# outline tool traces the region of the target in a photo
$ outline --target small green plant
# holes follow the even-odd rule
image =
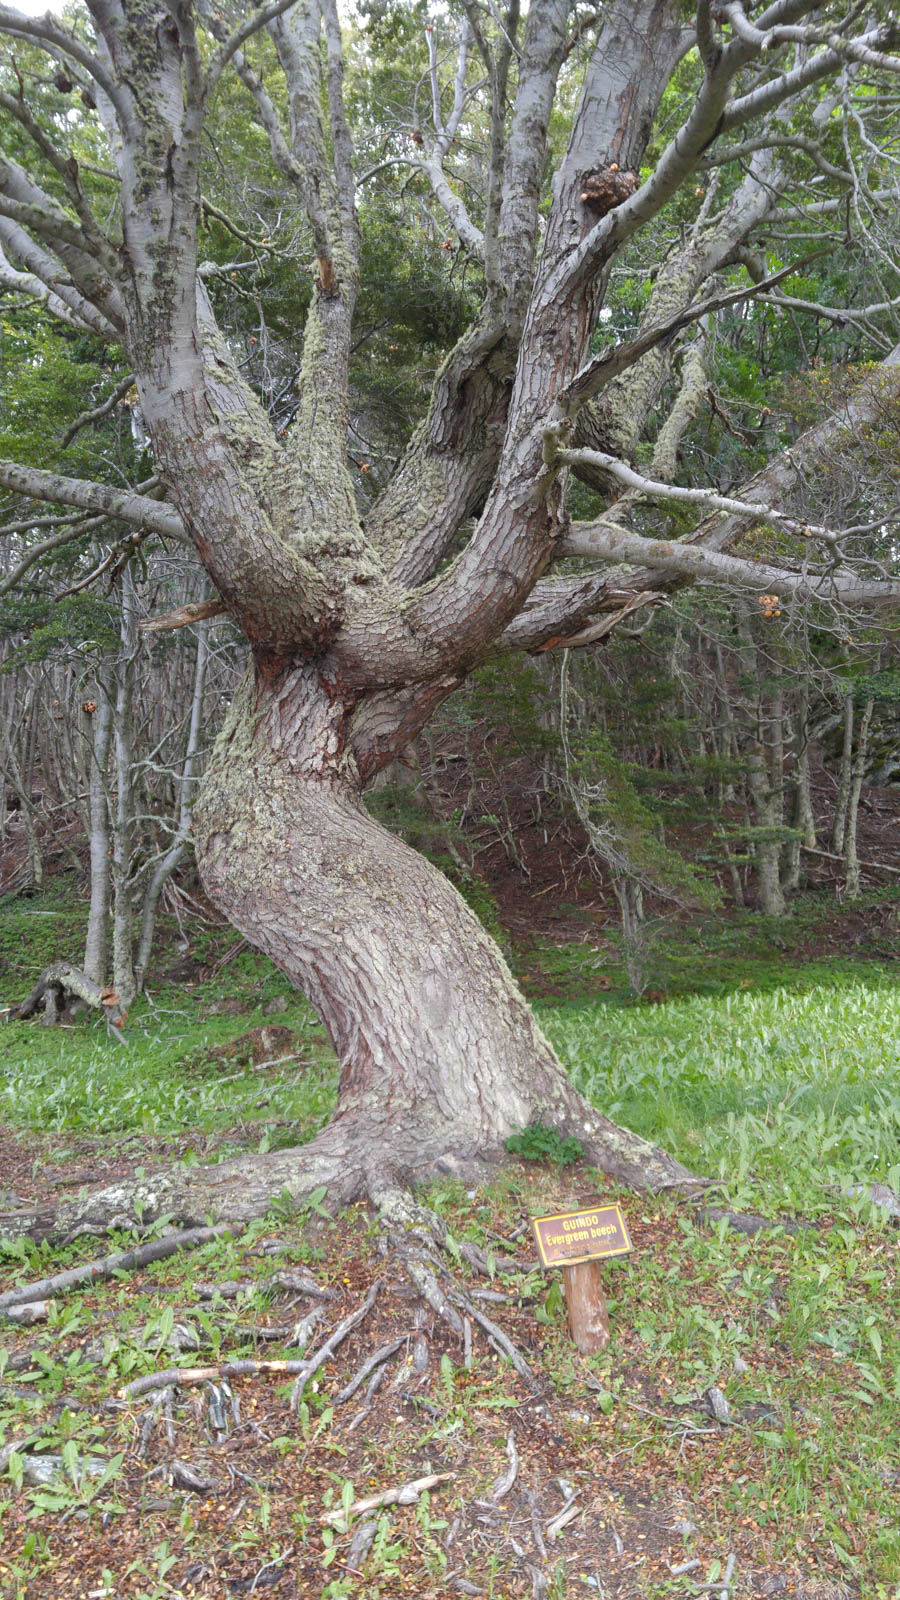
[[[583,1147],[577,1139],[571,1136],[564,1136],[556,1129],[545,1125],[540,1121],[530,1125],[520,1133],[512,1135],[506,1142],[506,1150],[527,1160],[546,1162],[560,1168],[574,1164],[583,1157]]]

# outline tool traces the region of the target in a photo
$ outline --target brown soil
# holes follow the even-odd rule
[[[510,1599],[538,1594],[636,1600],[671,1579],[671,1568],[693,1558],[701,1582],[712,1560],[734,1554],[741,1593],[821,1600],[851,1600],[830,1546],[816,1547],[816,1507],[797,1522],[797,1558],[773,1555],[776,1520],[766,1499],[721,1541],[721,1497],[733,1482],[766,1477],[764,1449],[751,1428],[725,1428],[674,1396],[665,1359],[650,1367],[639,1334],[614,1317],[610,1359],[580,1360],[559,1323],[543,1327],[534,1316],[548,1285],[537,1273],[500,1303],[478,1302],[515,1342],[535,1371],[534,1387],[515,1374],[475,1328],[471,1368],[465,1366],[462,1342],[423,1308],[414,1290],[381,1254],[366,1212],[354,1207],[337,1221],[285,1224],[217,1256],[178,1258],[71,1298],[81,1315],[48,1339],[55,1371],[68,1373],[61,1391],[41,1385],[45,1419],[68,1411],[95,1424],[89,1448],[106,1457],[124,1449],[122,1471],[92,1505],[70,1491],[35,1519],[29,1498],[0,1485],[0,1576],[27,1568],[26,1539],[39,1527],[48,1549],[31,1577],[2,1592],[25,1600],[184,1597],[359,1595],[434,1600],[448,1592]],[[176,1323],[198,1322],[197,1285],[210,1277],[246,1279],[298,1261],[338,1297],[327,1305],[326,1330],[357,1305],[377,1277],[383,1285],[373,1310],[306,1390],[307,1414],[290,1411],[290,1384],[265,1374],[231,1380],[229,1395],[205,1385],[174,1390],[169,1423],[152,1395],[124,1400],[118,1362],[97,1366],[104,1344],[142,1350],[136,1327],[172,1305]],[[363,1557],[364,1571],[348,1565],[352,1536],[337,1532],[331,1562],[321,1533],[347,1482],[359,1498],[440,1472],[453,1476],[432,1491],[430,1506],[396,1506],[382,1515],[380,1556]],[[624,1199],[635,1248],[643,1259],[665,1263],[678,1239],[678,1219],[658,1202],[609,1190],[604,1199]],[[235,1324],[285,1328],[311,1304],[276,1291],[264,1313],[232,1301],[206,1302],[206,1315],[222,1328],[222,1358],[236,1349]],[[504,1251],[529,1255],[527,1213],[571,1204],[577,1178],[534,1177],[529,1169],[526,1207],[491,1219],[509,1239]],[[3,1333],[10,1358],[1,1398],[35,1397],[48,1335],[33,1328]],[[406,1341],[367,1407],[362,1389],[328,1418],[325,1408],[373,1350],[400,1336]],[[759,1356],[775,1391],[789,1376],[791,1356],[775,1343]],[[211,1357],[154,1354],[151,1343],[128,1376]],[[721,1316],[723,1288],[697,1280],[684,1290]],[[596,1394],[618,1379],[629,1404],[604,1415]],[[495,1499],[492,1486],[508,1467],[511,1434],[519,1470],[511,1490]],[[268,1360],[282,1349],[253,1339],[242,1351]],[[871,1529],[845,1530],[849,1549],[863,1551]],[[573,1496],[575,1515],[553,1538],[552,1523]],[[185,1489],[183,1466],[201,1487]],[[664,1434],[645,1421],[663,1418]]]

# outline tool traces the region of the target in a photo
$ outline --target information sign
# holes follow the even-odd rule
[[[632,1245],[619,1204],[614,1204],[576,1212],[533,1218],[532,1225],[543,1266],[570,1266],[576,1263],[625,1254],[631,1251]]]

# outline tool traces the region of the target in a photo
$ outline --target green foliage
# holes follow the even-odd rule
[[[578,1140],[572,1136],[564,1136],[556,1129],[538,1121],[508,1138],[505,1147],[507,1151],[526,1160],[545,1162],[560,1168],[574,1164],[583,1157],[583,1148]]]
[[[592,728],[572,741],[572,769],[573,775],[587,801],[589,818],[600,834],[610,837],[612,851],[621,853],[624,871],[683,904],[711,908],[719,902],[720,895],[715,882],[661,839],[658,818],[648,809],[637,792],[627,766],[613,751],[609,737],[598,728]]]
[[[27,662],[36,663],[70,656],[73,651],[83,655],[114,652],[119,644],[118,613],[113,605],[92,592],[83,592],[55,602],[23,593],[14,592],[0,600],[0,639],[5,635],[16,637],[17,643],[6,652],[0,671],[10,674]]]

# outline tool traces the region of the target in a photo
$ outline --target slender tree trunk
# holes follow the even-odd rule
[[[849,800],[852,782],[853,762],[854,716],[854,703],[852,690],[847,691],[844,701],[842,753],[832,830],[831,847],[834,853],[839,855],[843,853]]]
[[[798,693],[794,727],[793,812],[793,824],[796,834],[790,845],[790,859],[784,887],[795,891],[800,885],[802,869],[802,847],[816,848],[816,827],[811,794],[809,744],[809,699],[808,684],[804,681]]]
[[[121,648],[114,720],[114,737],[116,784],[116,799],[113,832],[113,985],[125,1010],[133,1002],[136,991],[133,963],[133,915],[130,874],[132,855],[133,811],[133,717],[134,665],[138,642],[138,620],[134,583],[130,568],[125,567],[121,582]]]
[[[178,796],[178,821],[175,835],[168,849],[156,865],[147,887],[142,908],[140,933],[134,971],[136,988],[140,990],[144,986],[152,945],[157,904],[164,885],[179,864],[187,848],[191,828],[196,777],[195,770],[201,730],[208,653],[208,623],[202,621],[197,628],[197,645],[191,713]]]
[[[108,764],[112,727],[112,702],[103,687],[98,687],[97,700],[92,722],[93,737],[89,771],[89,800],[90,900],[84,962],[84,974],[92,982],[102,987],[106,980],[110,881],[110,838],[109,821]]]
[[[845,875],[844,891],[848,899],[858,898],[860,891],[860,868],[857,852],[857,825],[859,804],[865,768],[869,729],[875,701],[871,697],[865,703],[859,725],[856,743],[856,749],[847,808],[844,857]]]
[[[777,833],[783,824],[782,793],[783,739],[781,727],[780,697],[776,696],[768,714],[764,711],[759,654],[749,618],[743,612],[738,619],[743,670],[753,688],[753,702],[750,708],[751,728],[747,762],[748,786],[752,804],[755,829],[754,852],[756,857],[760,908],[765,915],[783,916],[786,908],[780,877],[780,859],[781,841]]]

